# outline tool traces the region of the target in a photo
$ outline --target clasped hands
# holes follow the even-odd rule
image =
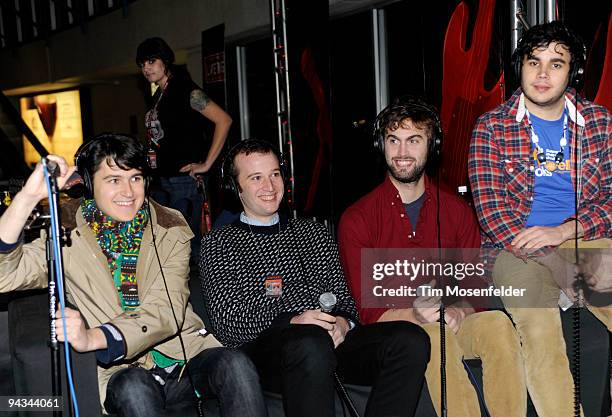
[[[293,317],[289,322],[293,324],[314,324],[326,330],[332,339],[335,347],[342,343],[347,333],[350,329],[350,326],[347,320],[343,317],[330,315],[319,310],[306,310],[298,315]]]
[[[421,323],[424,324],[436,322],[440,320],[440,314],[441,296],[419,296],[413,302],[413,310],[415,318]],[[466,314],[465,310],[462,308],[454,306],[449,306],[445,308],[445,322],[451,329],[455,333],[457,333]],[[428,285],[429,287],[434,288],[437,281],[433,280]]]

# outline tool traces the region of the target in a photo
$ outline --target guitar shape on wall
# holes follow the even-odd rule
[[[441,179],[455,191],[458,186],[467,184],[467,160],[471,134],[477,117],[504,101],[504,76],[503,72],[490,90],[485,88],[485,75],[487,68],[494,23],[495,0],[478,1],[478,9],[474,23],[470,48],[466,49],[469,15],[470,11],[466,1],[461,2],[454,11],[449,22],[444,43],[441,118],[441,122],[444,135],[442,156],[444,161],[440,168]]]
[[[598,91],[594,101],[596,103],[607,107],[609,110],[612,109],[612,13],[608,19],[607,32],[606,49],[602,73],[600,78]],[[586,73],[588,77],[590,67],[589,62],[587,62]],[[599,36],[600,31],[598,31]]]

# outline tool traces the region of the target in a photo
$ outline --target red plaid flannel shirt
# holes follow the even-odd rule
[[[472,133],[468,165],[468,172],[477,214],[487,242],[498,248],[508,248],[516,235],[523,230],[532,205],[535,179],[534,164],[531,158],[532,143],[520,87],[510,99],[493,110],[480,116]],[[611,115],[606,108],[578,98],[577,111],[575,105],[577,99],[574,89],[566,90],[566,102],[570,119],[571,162],[576,156],[576,133],[580,141],[577,158],[579,167],[571,170],[572,180],[578,191],[578,219],[584,230],[584,239],[589,240],[610,237],[612,226],[612,126]],[[576,171],[581,174],[576,178]]]

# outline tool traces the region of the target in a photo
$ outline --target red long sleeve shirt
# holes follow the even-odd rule
[[[437,187],[425,176],[425,198],[415,227],[411,224],[398,191],[387,176],[382,184],[356,202],[343,213],[339,226],[338,239],[341,259],[352,294],[357,304],[361,320],[365,324],[376,322],[387,308],[363,308],[361,301],[361,248],[420,248],[425,249],[438,247],[437,224]],[[441,189],[440,194],[440,224],[441,246],[445,248],[480,248],[480,231],[473,211],[461,198]]]

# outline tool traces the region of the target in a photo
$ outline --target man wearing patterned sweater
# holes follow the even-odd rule
[[[608,110],[578,97],[571,85],[575,85],[585,63],[585,47],[581,40],[562,23],[552,22],[532,27],[524,34],[513,56],[520,78],[521,86],[509,100],[479,118],[473,131],[469,160],[469,174],[476,208],[486,245],[499,249],[493,272],[493,279],[497,285],[512,285],[527,289],[526,296],[514,301],[504,297],[504,303],[514,322],[521,338],[527,386],[538,415],[542,417],[573,415],[573,382],[570,372],[557,304],[571,305],[574,297],[572,266],[567,264],[567,258],[572,262],[573,251],[563,252],[555,249],[565,246],[583,245],[609,247],[612,227],[612,123]],[[589,308],[610,330],[610,309]],[[566,293],[560,295],[560,285]]]
[[[251,357],[259,371],[264,387],[282,393],[285,412],[288,417],[307,416],[330,417],[334,415],[334,371],[346,382],[373,386],[365,416],[413,416],[429,355],[429,340],[421,329],[410,323],[382,323],[365,326],[359,326],[355,303],[349,294],[334,240],[322,225],[302,219],[287,219],[277,213],[283,196],[284,184],[278,154],[268,142],[246,139],[229,151],[223,165],[224,180],[237,194],[244,208],[239,221],[205,235],[202,244],[200,272],[204,297],[215,335],[226,345],[241,348]],[[319,296],[325,292],[333,293],[337,301],[333,310],[328,313],[319,310]]]

